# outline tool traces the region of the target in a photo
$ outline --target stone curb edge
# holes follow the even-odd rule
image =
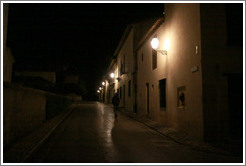
[[[25,163],[25,161],[29,159],[33,152],[37,150],[49,137],[58,126],[73,112],[73,109],[74,111],[76,107],[72,106],[71,108],[67,108],[69,109],[62,117],[55,126],[53,126],[47,134],[32,148],[20,161],[20,163]]]
[[[126,115],[132,119],[138,122],[143,124],[156,132],[161,135],[167,137],[177,143],[181,145],[184,145],[189,146],[194,149],[198,151],[200,151],[210,153],[224,155],[231,156],[235,156],[229,152],[221,150],[216,148],[213,150],[212,150],[208,148],[195,145],[184,142],[160,131],[154,127],[140,120],[136,117],[130,113],[126,111],[119,109],[120,112]]]

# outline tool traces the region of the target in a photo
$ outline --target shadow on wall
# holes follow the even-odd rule
[[[3,85],[3,142],[4,148],[11,144],[14,140],[15,141],[31,132],[43,124],[46,120],[51,118],[63,111],[69,106],[72,102],[70,98],[65,96],[61,96],[43,91],[30,88],[23,87],[17,84],[13,84],[4,82]]]

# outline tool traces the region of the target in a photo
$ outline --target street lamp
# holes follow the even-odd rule
[[[110,76],[112,78],[114,78],[114,73],[111,73]]]
[[[97,90],[97,93],[100,93],[100,90]]]
[[[157,49],[159,44],[159,40],[157,38],[153,38],[151,42],[151,44],[152,48],[156,50]]]
[[[103,87],[105,84],[105,82],[102,82]]]
[[[158,52],[159,52],[163,55],[167,55],[167,50],[168,50],[170,46],[170,42],[169,39],[166,39],[164,43],[164,50],[157,50],[157,49],[159,45],[159,41],[157,37],[154,37],[151,42],[151,44],[152,48]]]
[[[100,88],[99,86],[99,90],[102,90],[101,86]]]

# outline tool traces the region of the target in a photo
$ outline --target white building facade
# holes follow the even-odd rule
[[[126,31],[117,49],[110,67],[110,71],[114,73],[115,77],[111,80],[111,84],[113,91],[111,93],[118,91],[121,97],[121,101],[120,106],[128,110],[135,112],[139,116],[144,116],[163,125],[177,130],[182,131],[195,139],[219,143],[225,141],[236,139],[242,139],[243,118],[243,95],[240,93],[243,88],[243,47],[239,44],[232,44],[234,39],[230,39],[227,28],[235,26],[228,21],[231,13],[228,10],[230,4],[204,4],[192,3],[182,4],[178,3],[176,4],[165,4],[165,13],[164,18],[143,24],[136,24]],[[159,44],[156,50],[152,48],[151,43],[154,38],[158,38]]]
[[[199,4],[181,5],[183,4],[166,4],[165,9],[165,22],[158,27],[157,30],[149,32],[149,36],[143,40],[142,46],[137,50],[138,59],[137,96],[137,102],[142,104],[138,104],[138,113],[162,124],[180,130],[186,131],[193,136],[202,139],[203,135],[203,124],[202,101],[202,85],[201,62],[201,55],[199,49],[201,46],[199,10]],[[159,45],[157,50],[164,50],[168,52],[165,56],[160,52],[151,48],[151,41],[154,37],[159,39]]]
[[[118,92],[120,99],[120,107],[124,107],[126,110],[137,113],[137,102],[136,98],[137,98],[136,94],[137,88],[137,59],[136,48],[141,38],[156,22],[160,23],[164,18],[154,18],[145,21],[133,24],[127,26],[123,35],[114,54],[114,56],[108,69],[108,73],[114,73],[114,78],[109,77],[111,76],[106,76],[105,79],[106,86],[104,87],[104,91],[101,91],[104,93],[107,103],[110,103],[112,97],[114,93]]]

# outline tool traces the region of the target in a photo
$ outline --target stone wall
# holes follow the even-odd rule
[[[23,87],[17,84],[13,84],[5,82],[3,84],[3,143],[5,147],[14,141],[26,135],[34,130],[38,127],[42,125],[46,120],[53,117],[62,111],[66,109],[71,102],[70,98],[63,96],[58,96],[58,95],[42,91],[30,88]]]

